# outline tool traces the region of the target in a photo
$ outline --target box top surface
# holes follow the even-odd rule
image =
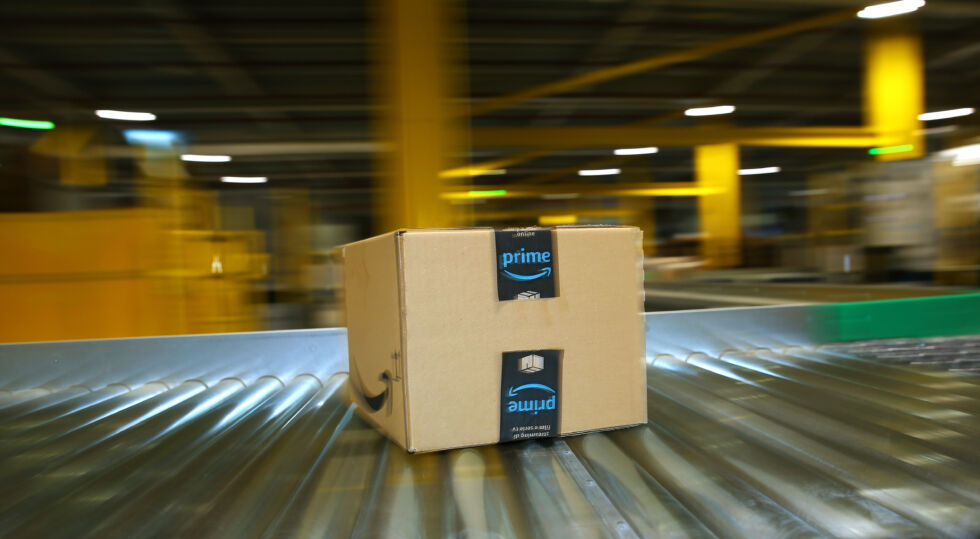
[[[505,228],[483,227],[462,227],[440,228],[412,229],[399,229],[390,233],[398,235],[410,235],[440,233],[451,233],[481,231],[504,230],[536,230],[594,228],[636,228],[636,227],[624,225],[600,224],[576,224],[574,225],[565,225],[534,227],[509,227]]]
[[[501,229],[492,227],[463,227],[429,228],[416,229],[406,228],[399,229],[341,245],[341,250],[345,247],[392,236],[399,237],[408,235],[412,236],[421,235],[448,234],[480,232],[499,230],[551,230],[574,229],[637,229],[637,227],[626,225],[602,224],[574,224],[570,225],[563,225],[535,227],[510,227]]]

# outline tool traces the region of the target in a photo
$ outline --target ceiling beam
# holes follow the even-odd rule
[[[4,64],[3,69],[8,75],[28,85],[39,93],[34,96],[48,96],[52,99],[76,99],[88,97],[87,93],[74,84],[48,70],[36,66],[7,49],[0,48],[0,64]],[[46,98],[39,97],[39,101]]]
[[[646,31],[645,24],[653,20],[662,6],[658,3],[647,0],[635,0],[620,11],[614,25],[606,29],[601,36],[581,58],[577,59],[576,76],[593,70],[596,64],[610,64],[623,57],[630,46]],[[540,109],[533,124],[541,126],[554,126],[564,124],[577,108],[572,102],[563,106]]]
[[[480,102],[471,108],[471,115],[481,115],[530,100],[550,95],[558,94],[675,64],[699,59],[710,55],[833,24],[853,18],[855,14],[854,10],[848,9],[769,28],[764,30],[733,37],[686,49],[600,69]]]
[[[238,65],[232,55],[199,24],[195,23],[193,17],[178,3],[166,0],[161,0],[153,3],[150,9],[163,19],[162,24],[184,48],[194,60],[203,63],[202,69],[215,80],[229,96],[261,95],[265,93],[261,86],[250,73]],[[292,132],[298,132],[297,128],[287,122],[284,127],[281,123],[289,119],[286,115],[276,112],[261,113],[252,111],[245,112],[271,130],[286,129]],[[279,121],[279,125],[261,123],[267,119]]]
[[[441,196],[448,200],[468,200],[506,198],[537,198],[549,195],[567,196],[569,198],[605,197],[652,197],[701,196],[711,194],[718,194],[718,190],[700,186],[692,182],[665,183],[600,183],[554,184],[530,186],[522,185],[482,186],[477,189],[461,189],[445,191]]]
[[[532,148],[542,146],[593,147],[670,146],[694,146],[703,144],[734,143],[747,146],[846,147],[866,148],[888,143],[871,130],[861,127],[715,127],[705,126],[689,128],[665,127],[578,127],[544,128],[531,127],[517,128],[480,128],[472,130],[472,142],[474,146],[489,147],[517,147]]]

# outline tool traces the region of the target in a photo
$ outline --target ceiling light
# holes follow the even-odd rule
[[[221,177],[221,181],[225,183],[255,184],[267,183],[267,177],[250,177],[228,176]]]
[[[757,168],[746,169],[742,169],[738,170],[738,174],[743,176],[748,175],[771,174],[780,172],[781,168],[777,166],[773,166],[769,167]]]
[[[919,115],[918,119],[922,121],[932,121],[965,116],[973,114],[976,110],[973,108],[961,108],[949,110],[924,113]]]
[[[911,144],[904,144],[906,145],[901,145],[885,147],[872,148],[868,150],[869,155],[882,155],[907,152],[914,150],[914,146]]]
[[[148,112],[135,112],[112,110],[96,110],[95,113],[99,118],[109,119],[131,121],[152,121],[156,119],[156,115]]]
[[[498,196],[503,196],[507,194],[507,189],[491,189],[489,190],[471,190],[467,192],[468,196],[475,198],[491,197]]]
[[[728,114],[734,112],[735,107],[730,105],[722,105],[718,106],[693,108],[685,110],[685,116],[704,116]]]
[[[169,147],[180,140],[180,136],[177,132],[165,130],[130,129],[123,131],[123,135],[129,144],[140,144],[155,147]]]
[[[489,169],[491,170],[479,171],[473,175],[479,176],[488,175],[486,176],[499,175],[503,175],[507,174],[507,169]]]
[[[577,171],[579,176],[595,176],[616,175],[621,173],[620,169],[616,168],[610,169],[603,169],[581,170]]]
[[[181,154],[181,161],[196,162],[208,162],[212,163],[223,162],[229,162],[232,158],[228,155],[214,155],[192,154]]]
[[[47,121],[29,120],[12,118],[0,117],[0,126],[15,127],[19,128],[48,130],[52,129],[56,126],[53,122]]]
[[[858,18],[872,19],[883,18],[912,12],[924,6],[926,2],[923,0],[901,0],[887,3],[868,6],[857,13]]]
[[[634,155],[655,154],[660,150],[656,147],[640,147],[638,148],[623,148],[614,150],[614,155]]]

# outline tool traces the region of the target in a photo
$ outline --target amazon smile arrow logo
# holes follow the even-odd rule
[[[544,267],[539,273],[531,275],[526,275],[516,274],[511,272],[507,270],[502,270],[502,273],[508,278],[512,280],[519,281],[529,281],[537,279],[546,276],[550,276],[552,272],[552,267]]]
[[[521,391],[527,389],[534,389],[543,390],[549,392],[553,394],[556,393],[555,390],[549,387],[542,384],[533,383],[529,384],[526,384],[516,387],[511,386],[508,391],[507,396],[511,397],[515,397]]]
[[[375,395],[368,395],[365,390],[365,386],[355,366],[355,362],[351,361],[350,368],[352,384],[357,393],[372,412],[379,412],[389,399],[391,388],[391,377],[389,372],[385,371],[380,374],[378,379],[384,383],[385,388],[382,392]]]

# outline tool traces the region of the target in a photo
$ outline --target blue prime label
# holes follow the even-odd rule
[[[560,350],[504,351],[502,359],[501,408],[500,423],[500,441],[518,440],[532,438],[557,436],[559,426],[560,382]]]
[[[553,250],[552,229],[505,229],[495,231],[498,299],[502,301],[507,300],[524,300],[556,297],[555,276],[555,254]]]

